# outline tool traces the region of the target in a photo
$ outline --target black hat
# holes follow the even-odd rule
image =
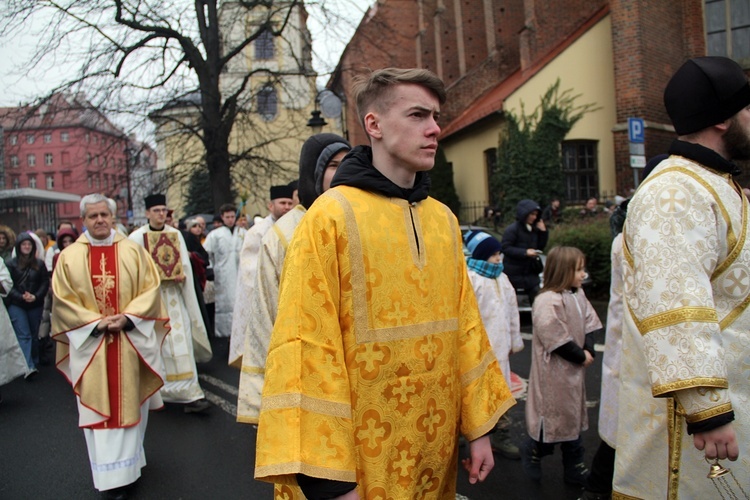
[[[145,199],[145,209],[149,209],[155,206],[166,206],[166,196],[162,194],[150,194]]]
[[[693,58],[684,63],[671,78],[664,91],[664,104],[678,135],[687,135],[720,123],[731,117],[750,104],[750,85],[741,67],[734,61],[725,57],[712,56]]]
[[[285,198],[292,199],[293,197],[293,188],[288,185],[278,185],[270,187],[270,200],[273,200],[281,198]]]

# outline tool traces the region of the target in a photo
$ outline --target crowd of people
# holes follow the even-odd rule
[[[750,159],[750,84],[739,66],[727,58],[709,57],[688,60],[673,76],[665,91],[665,104],[678,135],[668,154],[650,160],[643,183],[630,200],[619,200],[621,215],[613,218],[612,285],[607,319],[599,429],[601,444],[590,467],[585,462],[581,435],[588,430],[585,373],[595,360],[594,338],[604,327],[584,292],[586,256],[577,248],[557,245],[548,252],[544,266],[539,258],[549,242],[547,222],[557,223],[559,199],[543,211],[534,200],[523,200],[500,241],[482,230],[462,231],[449,209],[429,196],[429,170],[433,167],[440,130],[437,121],[447,93],[442,81],[428,70],[387,68],[359,78],[354,101],[370,145],[353,147],[338,134],[313,134],[301,148],[297,181],[269,188],[268,216],[249,219],[232,204],[222,206],[210,232],[201,216],[187,219],[182,230],[173,228],[165,194],[145,198],[148,223],[125,235],[115,222],[116,203],[98,193],[86,196],[79,202],[83,232],[61,223],[53,242],[45,232],[18,234],[0,225],[0,284],[5,306],[0,312],[0,385],[21,376],[34,377],[46,351],[39,339],[55,339],[57,366],[73,386],[95,485],[108,498],[126,498],[146,462],[143,446],[149,411],[168,403],[182,405],[187,414],[211,408],[199,383],[197,364],[212,359],[211,336],[229,343],[228,364],[239,369],[238,422],[257,425],[255,479],[274,483],[277,498],[454,498],[460,442],[469,442],[462,465],[472,484],[487,479],[497,456],[518,460],[531,480],[543,481],[543,460],[560,444],[564,482],[583,487],[582,498],[711,498],[717,490],[705,473],[707,460],[740,461],[730,474],[740,491],[750,482],[748,380],[749,338],[750,205],[732,176],[739,172],[732,160]],[[526,438],[510,435],[511,356],[523,349],[516,293],[526,291],[532,304],[531,366],[525,410]],[[582,218],[598,215],[595,198],[581,212]]]

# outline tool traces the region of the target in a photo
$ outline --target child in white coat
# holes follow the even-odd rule
[[[511,386],[511,373],[509,356],[522,350],[524,346],[520,331],[519,315],[515,290],[504,273],[499,241],[486,232],[474,230],[464,233],[464,241],[471,255],[467,260],[469,278],[473,286],[482,319],[495,355],[509,387]],[[506,458],[514,460],[521,459],[518,447],[512,443],[509,434],[510,418],[506,414],[499,420],[496,431],[491,437],[491,442],[495,451]]]

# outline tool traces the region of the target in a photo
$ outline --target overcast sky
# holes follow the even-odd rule
[[[37,38],[34,33],[34,26],[29,26],[23,35],[10,38],[0,35],[0,106],[13,106],[33,99],[37,96],[45,93],[70,77],[72,73],[71,68],[60,65],[49,65],[53,67],[37,67],[30,73],[19,71],[29,59],[34,48]],[[327,8],[339,13],[345,17],[346,22],[337,23],[335,29],[320,22],[321,18],[314,5],[308,5],[309,16],[308,25],[313,41],[313,67],[322,74],[332,71],[335,67],[343,50],[367,8],[374,0],[325,0]],[[318,83],[321,87],[328,78],[322,76]]]

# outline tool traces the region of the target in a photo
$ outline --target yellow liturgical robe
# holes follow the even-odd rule
[[[413,204],[341,185],[324,193],[313,205],[298,227],[286,258],[281,283],[278,313],[269,348],[258,433],[255,478],[277,483],[277,497],[301,497],[295,474],[357,483],[360,498],[455,498],[458,433],[472,441],[492,430],[501,415],[515,403],[492,352],[467,275],[458,223],[447,207],[431,198]]]

